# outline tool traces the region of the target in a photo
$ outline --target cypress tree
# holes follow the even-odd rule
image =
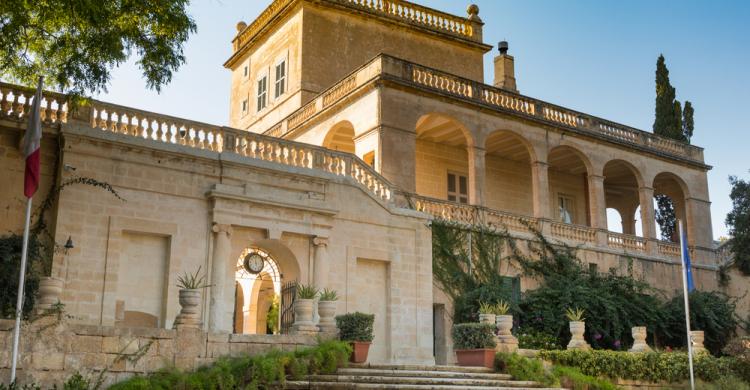
[[[676,92],[669,79],[669,72],[666,66],[664,56],[660,55],[657,61],[656,78],[656,91],[655,120],[653,126],[653,130],[654,134],[672,138],[677,132],[683,130],[675,125],[675,98]]]
[[[694,110],[690,101],[686,101],[683,112],[683,122],[682,120],[683,128],[683,135],[687,143],[690,143],[693,135],[694,127],[694,119],[693,121]]]
[[[681,103],[675,99],[674,104],[674,117],[673,122],[674,128],[672,129],[673,133],[669,135],[669,138],[685,142],[683,123],[683,115]]]

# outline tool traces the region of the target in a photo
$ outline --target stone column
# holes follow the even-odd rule
[[[328,243],[328,238],[316,237],[313,240],[314,249],[313,280],[315,287],[322,290],[328,286],[328,277],[330,266],[327,249]]]
[[[550,204],[550,195],[548,175],[548,163],[540,161],[536,161],[532,163],[532,176],[533,198],[533,206],[534,216],[538,218],[552,219],[552,216]]]
[[[650,187],[641,187],[639,190],[639,194],[642,229],[643,237],[647,240],[646,247],[647,252],[651,254],[656,254],[658,250],[657,245],[657,240],[655,226],[654,195],[654,189]]]
[[[485,184],[485,150],[477,147],[467,147],[469,156],[469,202],[473,205],[484,206],[484,198],[483,191]]]
[[[231,240],[232,229],[231,225],[219,224],[214,224],[212,230],[214,234],[212,261],[212,266],[209,309],[209,330],[216,332],[232,332],[232,326],[224,317],[226,303],[223,295],[227,285],[226,277],[228,266],[229,256],[231,249]]]
[[[591,174],[593,175],[588,175],[589,209],[589,214],[591,217],[591,227],[597,230],[597,244],[601,246],[607,246],[607,236],[606,232],[608,229],[606,207],[606,198],[604,186],[604,176]]]

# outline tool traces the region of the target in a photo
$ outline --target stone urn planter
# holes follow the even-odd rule
[[[513,336],[511,332],[513,325],[513,315],[496,315],[496,326],[498,330],[496,352],[507,352],[511,353],[516,351],[518,348],[518,342],[517,338]]]
[[[200,306],[202,294],[202,289],[186,289],[184,288],[179,290],[179,303],[181,307],[181,310],[174,322],[174,328],[200,328],[201,324],[200,317]]]
[[[479,316],[479,323],[492,324],[494,325],[496,322],[496,315],[494,314],[484,314],[480,313]]]
[[[313,311],[315,300],[313,299],[305,299],[297,298],[294,303],[294,317],[295,321],[293,325],[293,329],[295,333],[318,333],[318,328],[313,321]]]
[[[39,298],[36,302],[35,308],[38,313],[43,312],[52,308],[52,306],[60,302],[60,298],[63,288],[64,282],[62,279],[51,277],[42,277],[39,282]]]
[[[646,344],[647,333],[647,327],[632,327],[632,335],[634,342],[629,352],[649,352],[653,350]]]
[[[570,341],[568,345],[567,344],[567,349],[580,349],[585,350],[591,348],[589,344],[584,340],[585,325],[585,321],[569,321],[569,328],[572,336]]]
[[[318,312],[320,317],[319,321],[318,326],[321,332],[333,334],[337,332],[336,324],[334,319],[336,312],[337,301],[324,301],[322,300],[318,302]]]
[[[690,331],[692,343],[692,350],[694,354],[702,352],[706,352],[707,350],[704,345],[704,340],[705,338],[704,331]]]

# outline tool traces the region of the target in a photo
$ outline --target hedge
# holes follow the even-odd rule
[[[584,374],[596,377],[604,377],[655,382],[663,382],[674,383],[689,379],[688,357],[686,353],[674,352],[656,352],[634,353],[600,350],[563,350],[559,351],[539,351],[539,357],[556,364],[577,368]],[[729,357],[716,358],[707,353],[700,353],[694,356],[694,370],[696,377],[707,382],[713,382],[723,377],[731,375],[743,377],[743,367],[737,359]]]

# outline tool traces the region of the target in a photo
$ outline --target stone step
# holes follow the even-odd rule
[[[425,371],[445,371],[467,373],[494,373],[494,370],[484,367],[447,366],[443,365],[400,365],[378,364],[372,364],[367,363],[363,364],[349,364],[348,368],[370,369],[385,370]]]
[[[415,370],[393,369],[343,368],[336,372],[341,375],[358,375],[410,377],[423,377],[446,378],[465,378],[478,379],[501,380],[508,380],[512,379],[510,375],[506,374],[502,374],[485,372],[470,372],[448,371],[435,371]]]
[[[289,381],[287,381],[285,388],[290,389],[297,389],[322,390],[326,389],[335,390],[353,390],[362,389],[397,390],[401,389],[408,390],[564,390],[566,389],[552,388],[530,387],[508,387],[486,386],[437,385],[422,385],[400,384],[364,383],[328,382]]]
[[[540,387],[536,382],[524,381],[500,380],[487,379],[467,378],[436,377],[422,376],[390,376],[368,375],[346,375],[339,374],[335,375],[314,375],[308,378],[310,382],[328,382],[361,383],[366,383],[392,385],[398,384],[403,385],[425,385],[438,386],[445,385],[483,387],[528,388]]]

